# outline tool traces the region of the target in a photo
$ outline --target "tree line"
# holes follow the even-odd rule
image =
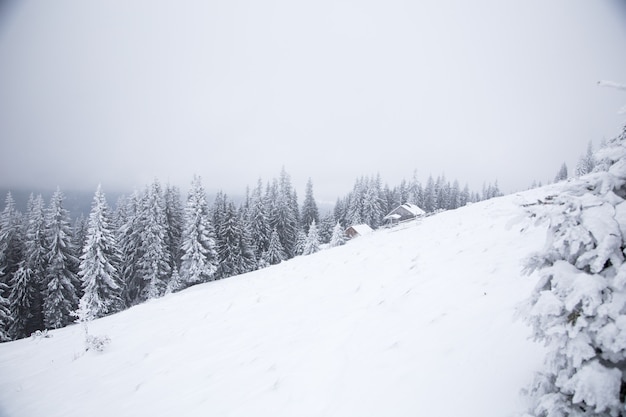
[[[413,203],[430,212],[457,208],[468,203],[501,195],[497,183],[483,187],[482,194],[470,192],[467,185],[461,190],[457,181],[451,183],[441,176],[434,179],[430,175],[424,188],[415,176],[393,188],[383,184],[379,175],[357,179],[351,192],[337,200],[334,210],[321,215],[314,197],[312,181],[308,181],[301,207],[289,174],[283,169],[278,177],[266,183],[259,179],[255,187],[247,191],[244,201],[237,204],[223,192],[219,192],[210,206],[200,177],[194,177],[184,203],[179,189],[155,180],[142,191],[121,197],[113,210],[108,204],[100,185],[96,191],[88,218],[80,216],[73,223],[64,204],[65,195],[57,188],[47,207],[41,196],[31,195],[24,214],[18,211],[11,193],[7,194],[4,208],[0,215],[0,342],[26,337],[38,330],[61,328],[75,321],[76,311],[88,312],[88,319],[97,318],[196,284],[238,275],[281,262],[299,255],[309,255],[320,250],[321,245],[338,246],[345,242],[344,230],[347,226],[366,223],[375,229],[383,225],[383,216],[400,204]]]
[[[580,156],[576,165],[575,174],[576,177],[580,177],[589,173],[592,173],[596,167],[596,162],[594,156],[593,142],[589,141],[587,147],[586,152]],[[571,177],[566,163],[563,163],[560,167],[555,177],[554,182],[558,182],[566,180]],[[600,145],[600,149],[606,147],[606,142],[602,141]]]

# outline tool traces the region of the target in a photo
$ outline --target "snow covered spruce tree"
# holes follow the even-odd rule
[[[136,262],[136,274],[141,278],[139,296],[139,300],[143,301],[162,296],[165,292],[171,273],[171,261],[167,239],[166,213],[165,200],[159,183],[156,179],[145,192],[145,196],[139,209],[140,234],[139,239],[139,256]]]
[[[593,145],[591,141],[589,141],[585,154],[580,157],[576,167],[576,175],[581,176],[592,172],[595,167],[595,162],[593,150]]]
[[[344,245],[346,241],[345,231],[338,221],[333,229],[333,231],[329,244],[330,247],[334,247]]]
[[[44,328],[43,305],[43,294],[45,286],[45,273],[47,266],[47,247],[45,232],[45,216],[44,201],[41,195],[34,197],[31,195],[28,205],[29,207],[26,218],[27,223],[24,241],[24,258],[27,267],[31,272],[32,285],[35,286],[35,296],[33,300],[32,309],[33,321],[31,325],[34,330],[40,330]]]
[[[8,292],[8,286],[1,281],[0,282],[0,343],[5,342],[11,340],[9,331],[9,327],[11,322],[11,313],[9,307],[9,299],[3,296],[4,293]]]
[[[237,213],[239,223],[241,228],[241,232],[239,236],[240,260],[240,268],[243,274],[258,269],[258,262],[254,250],[254,246],[250,229],[247,227],[246,218],[247,215],[245,210],[239,209]]]
[[[367,179],[365,183],[364,193],[362,197],[362,217],[364,222],[373,228],[377,228],[381,225],[385,212],[383,207],[382,191],[378,182],[374,180]]]
[[[376,176],[375,178],[361,177],[356,180],[353,189],[343,202],[337,202],[342,207],[335,211],[335,217],[337,221],[349,225],[353,225],[365,223],[371,227],[376,228],[380,226],[383,218],[388,209],[388,205],[386,196],[382,186],[380,176]],[[400,204],[400,201],[407,202],[408,196],[408,189],[405,181],[403,180],[400,187],[396,192],[398,194],[395,202],[390,203],[394,207]]]
[[[224,211],[220,216],[221,222],[218,226],[217,240],[218,264],[218,277],[224,278],[252,271],[256,268],[256,262],[249,237],[245,231],[243,225],[243,220],[235,208],[234,203],[227,201]]]
[[[527,319],[534,329],[534,338],[547,344],[548,350],[544,370],[538,374],[530,391],[533,401],[531,414],[538,417],[593,416],[607,416],[616,417],[626,415],[626,265],[624,258],[626,241],[626,126],[623,132],[596,155],[609,166],[608,171],[591,174],[564,186],[564,192],[528,206],[532,216],[540,223],[548,223],[548,237],[545,249],[528,260],[526,268],[527,273],[538,271],[540,279],[527,304]]]
[[[309,178],[306,185],[305,193],[305,197],[301,211],[301,228],[304,229],[305,233],[308,233],[308,229],[310,224],[314,221],[319,224],[319,213],[317,205],[313,195],[313,186],[311,178]]]
[[[120,258],[115,237],[112,229],[108,206],[100,186],[98,186],[95,194],[92,208],[89,217],[86,241],[80,260],[79,273],[84,293],[79,303],[80,320],[86,321],[119,311],[123,308],[122,293],[122,284],[118,270]]]
[[[22,258],[22,247],[21,216],[15,206],[15,202],[10,191],[6,196],[4,209],[0,215],[0,341],[6,341],[11,339],[9,327],[13,324],[13,317],[10,308],[10,283],[15,273],[18,269]]]
[[[138,271],[138,260],[141,255],[141,238],[142,232],[139,214],[142,203],[142,198],[136,190],[129,198],[119,202],[120,204],[117,209],[119,213],[124,212],[123,216],[118,214],[118,218],[121,224],[118,225],[117,234],[118,247],[120,251],[121,260],[120,265],[120,276],[124,284],[122,294],[126,305],[130,306],[140,302],[140,296],[142,289],[143,280]]]
[[[300,229],[297,233],[296,239],[296,243],[294,247],[294,255],[297,256],[303,255],[305,243],[306,241],[307,235],[304,230]]]
[[[185,210],[184,226],[182,234],[182,244],[181,248],[182,256],[180,270],[180,279],[184,288],[198,283],[207,282],[213,278],[217,268],[217,253],[215,247],[215,240],[205,193],[200,176],[194,176],[191,188],[189,192]]]
[[[83,214],[81,213],[74,221],[72,228],[72,244],[77,250],[79,254],[83,247],[86,241],[87,229],[87,220]]]
[[[319,225],[318,226],[318,231],[321,244],[322,243],[329,243],[332,235],[333,229],[336,223],[333,213],[330,211],[321,216]]]
[[[0,262],[0,343],[4,342],[8,342],[11,338],[9,331],[9,326],[11,323],[11,311],[9,308],[9,286],[4,282],[5,280],[4,275],[2,271],[2,265]],[[2,258],[2,253],[0,253],[0,258]]]
[[[558,182],[563,181],[568,179],[568,171],[567,164],[563,163],[560,168],[555,177],[554,182]]]
[[[260,178],[257,183],[257,187],[253,190],[250,205],[248,212],[248,225],[251,241],[254,247],[255,257],[260,260],[264,252],[268,250],[271,231],[269,227],[268,212],[268,205],[264,197],[262,187],[262,182]]]
[[[76,250],[72,244],[68,210],[63,207],[64,194],[58,189],[53,195],[46,216],[46,244],[47,252],[45,256],[47,263],[45,274],[44,299],[43,311],[45,328],[52,329],[64,327],[73,321],[72,314],[78,307],[77,289],[80,284],[78,277],[74,271],[79,261],[76,255]]]
[[[320,244],[318,230],[315,220],[314,222],[313,220],[309,227],[309,230],[305,240],[302,255],[309,255],[318,252],[320,249]]]
[[[180,252],[183,226],[184,222],[184,210],[181,202],[180,191],[177,187],[168,185],[165,189],[164,195],[165,201],[166,226],[168,250],[170,254],[172,274],[179,269],[181,254]]]
[[[265,258],[264,259],[268,264],[273,265],[277,264],[281,262],[287,258],[285,254],[279,238],[278,232],[274,229],[271,234],[270,239],[268,251],[264,254]]]
[[[347,201],[346,213],[345,218],[345,223],[349,225],[355,225],[363,223],[363,218],[362,214],[363,210],[363,197],[365,189],[364,186],[364,177],[356,180],[353,190],[348,196]]]
[[[297,202],[297,197],[291,183],[290,175],[282,168],[279,180],[273,182],[269,193],[271,204],[269,219],[269,224],[278,234],[286,258],[292,258],[295,254],[297,235],[299,228],[299,210]]]
[[[7,284],[13,274],[17,270],[22,259],[23,251],[22,215],[16,208],[14,200],[10,192],[6,194],[5,202],[5,206],[0,216],[0,278],[4,279],[4,283]],[[5,297],[8,297],[8,293],[5,293]]]
[[[13,321],[11,328],[12,335],[16,338],[28,337],[31,333],[44,328],[43,311],[43,288],[45,277],[46,262],[45,257],[46,253],[43,199],[40,195],[35,197],[31,194],[28,204],[23,244],[23,258],[19,265],[19,269],[14,273],[10,284],[11,290],[9,298]]]
[[[35,298],[39,295],[36,291],[38,287],[33,284],[32,271],[26,266],[26,262],[22,261],[17,271],[14,272],[9,285],[11,289],[9,296],[9,306],[12,319],[9,326],[9,333],[13,339],[17,339],[27,337],[32,333],[37,330],[34,325],[33,306]]]
[[[424,191],[423,202],[424,206],[422,207],[425,211],[429,213],[434,212],[437,208],[437,195],[436,191],[435,182],[432,176],[433,175],[429,175]]]

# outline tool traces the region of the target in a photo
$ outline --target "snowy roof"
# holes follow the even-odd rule
[[[383,218],[386,220],[388,219],[393,220],[401,218],[403,216],[399,212],[414,216],[424,215],[426,212],[416,205],[410,203],[406,203],[399,206],[392,211],[386,216]]]
[[[358,224],[360,225],[355,225],[348,227],[355,231],[360,235],[365,235],[373,232],[373,230],[369,225],[365,224]]]
[[[410,212],[415,215],[419,215],[426,214],[424,213],[426,212],[416,205],[410,203],[406,203],[401,206],[402,207]]]

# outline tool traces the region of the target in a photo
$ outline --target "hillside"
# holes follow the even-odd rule
[[[518,392],[527,385],[542,362],[542,347],[527,339],[531,331],[521,320],[514,321],[515,306],[529,295],[535,278],[520,276],[522,258],[543,246],[544,230],[532,228],[522,232],[520,224],[514,221],[522,212],[518,205],[548,191],[541,189],[483,202],[355,239],[348,244],[238,277],[201,285],[144,304],[89,324],[91,334],[108,335],[112,341],[104,352],[83,352],[83,330],[78,325],[52,332],[52,338],[27,339],[0,345],[0,417],[55,416],[424,416],[502,417],[518,415],[525,405]]]

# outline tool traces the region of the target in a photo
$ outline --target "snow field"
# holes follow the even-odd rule
[[[520,415],[525,405],[520,393],[543,363],[543,348],[528,339],[531,330],[521,320],[513,321],[516,306],[530,294],[536,278],[521,276],[521,260],[531,252],[542,248],[546,230],[533,228],[520,232],[521,225],[511,221],[520,215],[519,199],[532,200],[542,189],[522,194],[494,199],[358,238],[345,245],[297,258],[263,270],[194,287],[90,323],[90,334],[110,336],[111,342],[104,352],[82,352],[84,335],[80,325],[51,332],[52,338],[29,339],[0,344],[0,417],[59,416],[421,416],[503,417]]]

